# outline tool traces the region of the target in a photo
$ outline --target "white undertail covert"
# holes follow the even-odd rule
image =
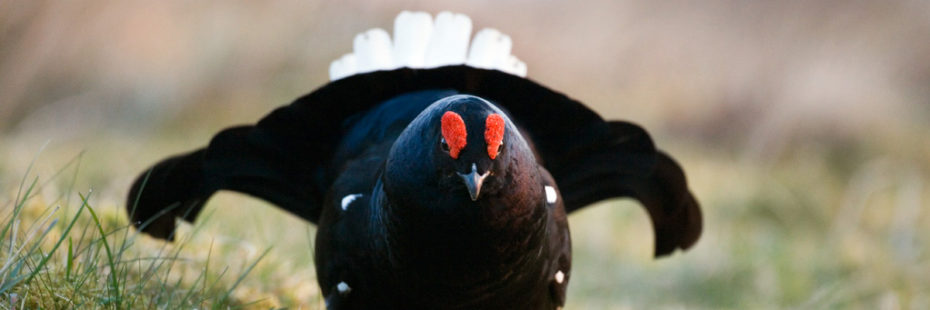
[[[370,29],[355,36],[353,43],[353,52],[345,55],[331,63],[329,73],[332,81],[358,74],[382,70],[390,70],[404,67],[413,68],[433,68],[442,66],[463,64],[477,68],[498,70],[525,78],[527,69],[524,63],[511,54],[512,42],[510,37],[495,29],[485,28],[477,32],[473,40],[469,42],[472,30],[472,22],[468,16],[449,12],[440,12],[434,20],[428,13],[403,11],[395,19],[393,40],[387,31],[379,28]]]

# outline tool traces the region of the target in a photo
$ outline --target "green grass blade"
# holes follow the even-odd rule
[[[240,275],[234,283],[220,299],[221,303],[228,303],[229,297],[235,289],[262,259],[269,253],[272,248],[268,247],[254,262],[247,267],[245,271],[240,274]]]
[[[121,299],[120,297],[120,293],[119,281],[117,277],[118,270],[114,258],[113,253],[110,247],[109,243],[106,239],[107,234],[104,230],[98,216],[91,206],[86,203],[87,199],[82,195],[80,196],[85,203],[82,204],[86,206],[88,211],[91,215],[93,221],[101,236],[100,238],[100,242],[104,247],[107,257],[107,261],[110,268],[110,284],[107,289],[111,293],[110,302],[115,302],[118,304]]]
[[[20,200],[20,196],[18,196],[17,196],[13,211],[10,220],[8,220],[4,228],[0,234],[0,240],[4,239],[14,221],[19,218],[20,213],[25,204],[26,199]],[[28,197],[31,192],[35,187],[38,182],[38,177],[36,177],[31,183],[26,192],[23,196]],[[25,179],[22,181],[25,182]],[[20,195],[20,193],[16,194]]]
[[[71,278],[71,274],[73,269],[74,258],[73,251],[73,243],[71,238],[69,236],[68,243],[68,250],[66,260],[66,273],[65,278],[67,282],[70,282]]]
[[[80,215],[87,205],[87,199],[82,196],[82,204],[77,213],[66,228],[62,231],[62,237],[58,240],[50,251],[48,255],[44,256],[40,262],[33,271],[23,283],[29,283],[49,260],[52,256],[52,255],[58,248],[62,243],[77,221]]]

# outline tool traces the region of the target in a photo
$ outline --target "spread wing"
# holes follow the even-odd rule
[[[335,81],[274,111],[254,125],[231,128],[218,133],[205,148],[164,160],[141,174],[130,191],[127,203],[134,225],[156,237],[171,238],[175,217],[192,221],[212,194],[223,189],[238,191],[267,200],[292,213],[314,223],[319,217],[322,201],[339,168],[344,152],[335,157],[353,117],[397,96],[424,90],[447,90],[476,95],[493,101],[506,110],[532,139],[544,165],[552,173],[564,197],[566,209],[570,212],[596,201],[616,197],[633,197],[646,207],[653,224],[657,239],[656,255],[669,254],[677,248],[686,249],[698,239],[701,231],[701,218],[698,204],[688,190],[683,171],[670,157],[656,150],[647,133],[638,126],[624,122],[607,122],[582,104],[527,79],[493,70],[477,69],[465,66],[448,66],[431,69],[401,69],[360,74]]]

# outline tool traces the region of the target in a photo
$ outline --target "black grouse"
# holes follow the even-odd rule
[[[617,197],[632,197],[644,204],[654,227],[656,257],[691,247],[701,234],[702,222],[699,206],[688,189],[683,171],[673,159],[656,149],[646,130],[626,121],[606,121],[580,103],[525,78],[525,66],[509,54],[509,37],[505,49],[495,47],[505,36],[495,31],[480,31],[467,57],[441,59],[464,48],[448,42],[436,47],[407,37],[423,37],[423,25],[434,26],[427,38],[458,33],[467,17],[442,12],[434,22],[424,13],[403,12],[395,27],[395,43],[386,45],[396,61],[383,64],[385,32],[373,30],[356,37],[356,52],[340,59],[330,69],[334,81],[269,114],[254,125],[232,127],[217,134],[205,148],[163,160],[140,175],[129,192],[127,206],[133,225],[153,237],[172,240],[177,217],[192,223],[210,196],[218,190],[234,190],[262,198],[318,226],[315,257],[318,280],[329,309],[556,309],[564,305],[566,288],[571,274],[571,243],[566,215],[596,201]],[[495,54],[482,58],[481,44]],[[397,58],[412,53],[420,53],[406,62]]]

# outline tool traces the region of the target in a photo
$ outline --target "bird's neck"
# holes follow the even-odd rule
[[[542,205],[521,205],[532,202],[526,199],[516,201],[506,195],[490,197],[459,207],[472,208],[433,213],[403,212],[403,206],[391,204],[389,197],[383,200],[380,217],[386,246],[391,266],[399,273],[398,277],[419,279],[418,283],[429,283],[435,286],[449,285],[449,289],[484,288],[493,287],[500,283],[491,282],[512,281],[513,269],[532,270],[543,264],[539,255],[547,248],[546,228],[548,219],[547,208]]]

